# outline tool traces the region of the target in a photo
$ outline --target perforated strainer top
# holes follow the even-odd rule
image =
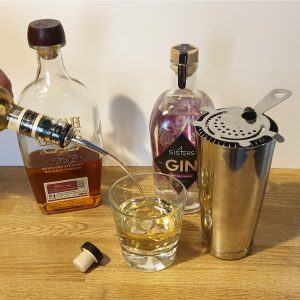
[[[200,136],[216,144],[231,147],[251,147],[260,145],[269,141],[277,134],[278,128],[274,121],[265,115],[262,114],[258,115],[255,121],[249,121],[242,117],[244,110],[243,108],[225,108],[202,113],[198,120],[194,122],[196,130]]]

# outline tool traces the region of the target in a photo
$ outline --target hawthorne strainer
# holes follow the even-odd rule
[[[290,91],[283,89],[274,89],[253,108],[247,107],[245,109],[236,107],[219,109],[211,111],[205,111],[201,114],[199,119],[194,124],[199,135],[215,144],[231,147],[251,147],[260,145],[267,142],[272,138],[279,142],[284,140],[282,136],[278,134],[278,130],[277,126],[273,120],[265,115],[263,113],[286,99],[291,95]]]

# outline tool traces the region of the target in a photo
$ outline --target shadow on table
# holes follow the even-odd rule
[[[103,254],[103,258],[99,264],[96,264],[96,263],[91,266],[86,272],[87,274],[92,272],[95,269],[99,267],[100,268],[105,266],[110,263],[111,260],[109,256],[108,257],[105,253],[101,253]]]
[[[191,222],[183,219],[182,227],[175,260],[173,265],[179,264],[183,262],[191,260],[202,255],[206,253],[207,251],[202,242],[201,232],[198,226]]]
[[[300,217],[299,219],[300,200],[298,195],[286,195],[283,197],[278,196],[277,195],[278,199],[274,205],[272,206],[267,202],[271,201],[271,195],[266,195],[265,204],[262,209],[257,228],[252,248],[249,254],[254,254],[276,246],[283,243],[293,239],[299,235],[300,229]]]

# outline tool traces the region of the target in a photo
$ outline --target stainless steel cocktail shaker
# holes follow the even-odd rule
[[[290,96],[292,92],[281,89],[277,89],[272,91],[253,108],[228,108],[208,111],[202,113],[198,121],[194,122],[198,136],[198,169],[199,197],[201,209],[201,223],[204,240],[211,254],[222,259],[236,259],[244,257],[248,252],[252,244],[266,188],[273,153],[276,141],[280,142],[284,140],[278,133],[278,128],[275,122],[263,113]]]

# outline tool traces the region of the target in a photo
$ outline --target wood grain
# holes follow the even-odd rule
[[[159,272],[151,273],[138,272],[127,266],[122,258],[107,198],[109,186],[125,174],[117,167],[104,167],[102,186],[102,202],[98,208],[48,216],[41,213],[36,204],[23,168],[17,167],[0,167],[0,182],[1,186],[0,209],[0,299],[218,299],[300,299],[300,237],[300,170],[286,169],[272,169],[270,175],[266,196],[251,255],[237,261],[224,261],[205,253],[201,246],[199,213],[185,216],[176,260],[170,268]],[[103,264],[85,274],[79,272],[72,265],[72,260],[80,251],[80,247],[86,240],[96,244],[106,255]],[[151,170],[151,167],[134,167],[130,169],[137,173]]]

